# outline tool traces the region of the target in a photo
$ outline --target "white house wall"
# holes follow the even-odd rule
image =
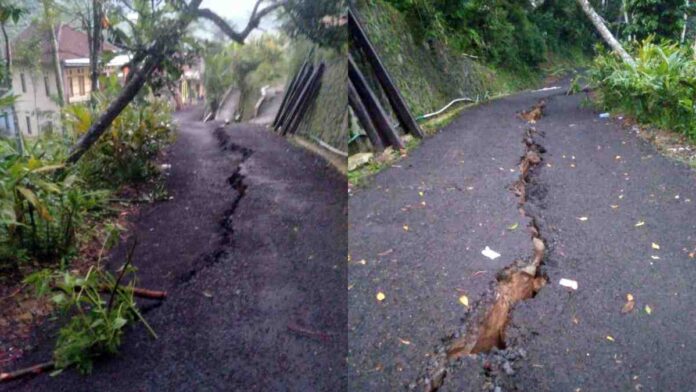
[[[57,94],[55,76],[50,67],[44,67],[43,69],[32,74],[29,70],[15,67],[13,71],[13,88],[14,92],[18,97],[15,105],[19,124],[19,128],[24,135],[29,136],[36,136],[41,133],[42,128],[47,126],[52,125],[54,130],[58,124],[59,105],[54,101]],[[24,87],[22,84],[22,75],[24,75]],[[46,88],[48,85],[48,95]]]

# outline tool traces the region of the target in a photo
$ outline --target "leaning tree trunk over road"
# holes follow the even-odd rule
[[[144,57],[142,53],[136,53],[134,57],[144,58],[142,67],[133,71],[133,75],[116,98],[70,150],[65,165],[70,165],[77,162],[110,126],[113,121],[134,98],[164,57],[171,54],[189,24],[197,17],[217,19],[218,26],[226,25],[224,20],[209,10],[199,10],[202,0],[192,0],[174,24],[171,31],[155,40],[148,50]],[[285,3],[285,1],[276,2],[259,11],[258,7],[262,0],[258,0],[250,18],[247,26],[240,34],[229,28],[224,32],[233,40],[243,44],[246,37],[259,23],[262,17]],[[199,11],[203,11],[203,16]]]
[[[634,67],[636,65],[635,61],[614,37],[602,20],[601,16],[597,14],[590,4],[588,0],[577,0],[578,3],[603,38],[612,49],[617,52],[622,59],[628,64]]]

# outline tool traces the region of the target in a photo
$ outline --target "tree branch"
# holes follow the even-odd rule
[[[257,28],[262,18],[279,8],[287,4],[286,0],[277,1],[260,10],[259,11],[260,4],[265,0],[257,0],[246,27],[242,30],[238,32],[233,29],[231,25],[227,23],[224,19],[211,10],[206,8],[197,10],[195,17],[207,19],[214,23],[224,33],[231,39],[236,42],[243,44],[247,36],[256,28]]]

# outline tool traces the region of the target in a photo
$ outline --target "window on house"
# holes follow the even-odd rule
[[[44,82],[46,95],[50,97],[51,94],[50,89],[49,80],[48,76],[44,76]]]
[[[79,81],[79,91],[81,96],[84,95],[85,95],[85,77],[81,75],[78,79]]]
[[[22,92],[25,93],[26,93],[26,86],[25,75],[24,73],[20,73],[20,77]]]
[[[73,79],[72,77],[68,77],[69,96],[69,97],[73,97],[74,96]]]
[[[26,116],[27,132],[30,136],[32,133],[31,120],[30,116]]]

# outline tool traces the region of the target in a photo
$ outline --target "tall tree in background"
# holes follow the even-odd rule
[[[43,24],[48,33],[50,41],[52,64],[54,70],[58,105],[62,108],[65,104],[64,100],[63,77],[60,64],[58,41],[56,30],[60,28],[60,23],[58,17],[58,11],[54,0],[42,0],[43,10]]]
[[[108,0],[63,0],[61,3],[61,12],[66,17],[75,19],[87,36],[89,55],[90,79],[91,91],[97,91],[99,88],[99,76],[101,75],[102,63],[103,32],[107,24],[107,20],[105,10],[110,1]],[[91,102],[94,107],[95,102],[93,97]]]
[[[6,0],[0,1],[0,27],[4,41],[4,56],[5,60],[4,69],[5,71],[2,80],[2,86],[11,92],[12,90],[12,54],[11,43],[8,36],[7,29],[7,24],[11,22],[15,24],[19,21],[20,17],[26,13],[26,10],[11,3]],[[12,119],[17,139],[17,147],[19,152],[23,154],[23,143],[19,128],[19,122],[14,102],[12,102],[10,108],[12,115]]]
[[[658,37],[678,41],[685,25],[684,16],[687,11],[688,4],[683,0],[626,0],[626,5],[628,13],[631,17],[631,21],[628,25],[628,33],[638,40],[644,39],[651,35],[655,35]]]
[[[99,76],[101,72],[100,65],[100,56],[102,49],[103,40],[102,35],[102,29],[105,22],[104,17],[103,0],[92,0],[92,19],[91,34],[87,34],[90,41],[90,67],[91,91],[97,91],[99,87]]]

